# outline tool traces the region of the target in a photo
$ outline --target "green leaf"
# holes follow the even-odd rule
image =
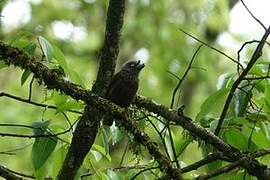
[[[0,61],[0,69],[7,67],[9,65],[6,65],[4,61]]]
[[[248,139],[239,131],[235,129],[227,129],[224,134],[225,141],[234,147],[241,150],[247,150],[248,144]]]
[[[57,105],[57,111],[59,112],[63,112],[68,110],[83,109],[84,106],[83,103],[79,102],[75,100],[68,100],[67,102]]]
[[[36,139],[33,145],[31,155],[32,162],[35,169],[36,170],[40,169],[44,164],[50,156],[51,154],[54,150],[57,144],[57,139],[54,137],[39,137],[41,138],[36,138]]]
[[[98,152],[104,156],[105,157],[111,162],[111,157],[108,152],[107,154],[105,148],[99,145],[95,144],[92,146],[94,148],[92,149]]]
[[[25,69],[21,77],[21,85],[22,87],[30,75],[31,73],[32,72],[28,69]]]
[[[19,31],[16,35],[12,36],[9,40],[8,38],[8,42],[9,44],[17,47],[16,44],[17,43],[21,40],[24,39],[24,41],[32,36],[33,36],[32,32],[22,31],[20,33]]]
[[[239,89],[238,88],[234,94],[231,105],[233,109],[233,111],[236,117],[241,117],[245,115],[246,109],[250,100],[250,99],[252,96],[252,86],[248,85],[247,87],[245,84],[241,84],[241,86],[244,88]]]
[[[48,61],[51,61],[53,56],[53,48],[49,41],[43,37],[41,36],[39,36],[38,39],[40,45],[43,53],[45,55],[45,59]]]
[[[53,152],[55,148],[57,143],[57,139],[54,137],[38,137],[40,138],[36,138],[34,143],[32,147],[31,158],[35,170],[36,170],[40,169],[44,164],[50,156],[52,152]],[[35,122],[31,125],[35,128],[34,131],[34,135],[40,135],[47,134],[49,133],[45,130],[47,129],[49,124],[50,124],[50,121],[46,121],[42,122]]]
[[[31,55],[33,55],[35,51],[36,47],[36,44],[32,43],[29,43],[28,45],[23,48],[23,49]]]
[[[221,75],[220,75],[216,84],[218,90],[223,88],[227,88],[229,86],[233,83],[233,78],[235,75],[235,73],[226,73]]]
[[[103,144],[105,151],[106,154],[109,154],[109,138],[106,131],[105,127],[103,126],[101,130],[101,135]]]
[[[214,112],[218,107],[218,110],[220,110],[226,98],[229,91],[229,88],[224,88],[217,91],[208,97],[201,106],[201,110],[200,111],[197,115],[196,117],[196,121],[199,121],[211,112]]]
[[[62,68],[66,71],[68,71],[68,67],[66,62],[65,57],[61,50],[56,46],[53,46],[53,56],[57,61]]]

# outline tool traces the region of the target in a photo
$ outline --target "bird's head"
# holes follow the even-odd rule
[[[143,64],[144,63],[140,64],[140,61],[129,61],[123,65],[121,69],[121,71],[124,71],[130,74],[139,74],[139,72],[143,69],[145,65]]]

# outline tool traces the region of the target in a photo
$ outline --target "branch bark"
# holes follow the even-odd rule
[[[92,91],[102,97],[104,96],[108,85],[114,72],[116,61],[119,51],[119,44],[125,9],[125,0],[110,0],[107,15],[105,35],[103,46],[100,57],[100,64],[98,73],[96,81],[92,88]],[[98,130],[99,123],[102,118],[99,110],[95,106],[87,104],[84,110],[84,112],[75,130],[74,135],[72,139],[71,145],[67,154],[61,170],[58,175],[58,180],[74,179],[77,171],[83,162],[84,159],[88,152],[91,148],[95,140]]]

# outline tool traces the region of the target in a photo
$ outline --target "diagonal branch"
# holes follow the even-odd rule
[[[224,119],[225,119],[230,104],[235,92],[239,85],[245,78],[245,77],[253,66],[257,61],[258,59],[262,54],[262,50],[270,33],[270,25],[269,27],[266,31],[257,47],[256,48],[247,66],[242,72],[237,79],[233,84],[228,96],[225,103],[216,128],[214,134],[217,135],[220,133]]]

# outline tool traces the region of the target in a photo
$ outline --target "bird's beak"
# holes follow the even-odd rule
[[[142,63],[141,65],[139,60],[136,65],[136,69],[139,71],[144,68],[145,64]]]

